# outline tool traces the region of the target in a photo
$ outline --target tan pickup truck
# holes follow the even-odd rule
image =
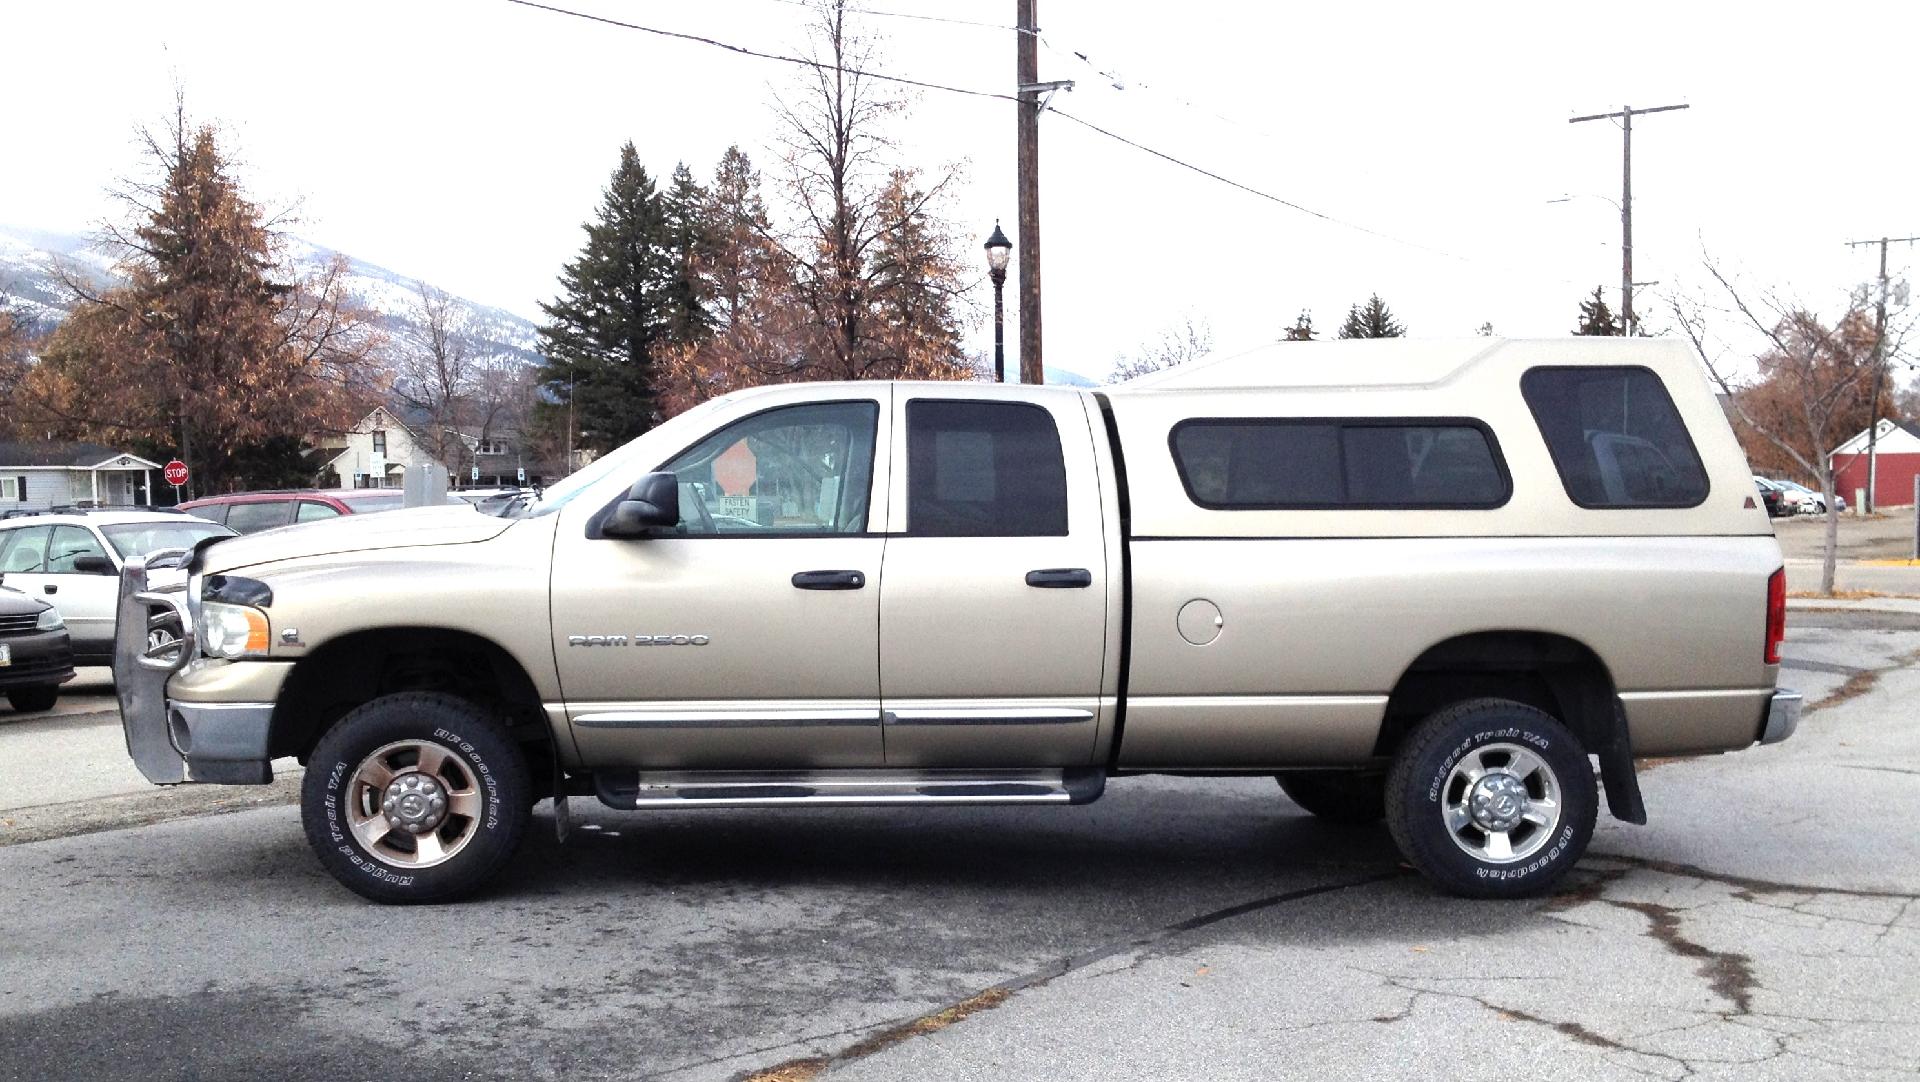
[[[292,526],[146,561],[190,570],[185,588],[151,590],[139,561],[123,573],[117,676],[130,754],[153,782],[266,783],[275,757],[303,760],[305,832],[324,865],[352,890],[384,902],[444,900],[475,889],[511,857],[538,801],[592,795],[614,808],[1087,803],[1125,774],[1274,775],[1292,800],[1319,816],[1386,823],[1410,862],[1449,892],[1498,898],[1546,890],[1581,856],[1596,820],[1599,776],[1614,816],[1644,823],[1634,758],[1732,750],[1790,735],[1801,700],[1776,686],[1784,617],[1782,557],[1738,446],[1697,364],[1674,342],[1581,338],[1543,341],[1293,343],[1179,368],[1108,390],[939,383],[800,384],[741,391],[676,417],[558,484],[518,519],[436,508]]]

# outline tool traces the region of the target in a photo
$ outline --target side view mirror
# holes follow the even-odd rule
[[[89,574],[117,574],[117,570],[109,558],[101,555],[84,555],[75,558],[73,565],[73,570],[78,573]]]
[[[672,473],[650,473],[633,484],[625,498],[616,505],[612,513],[601,526],[603,536],[617,538],[635,538],[647,536],[660,528],[670,529],[680,522],[679,491],[676,476]]]

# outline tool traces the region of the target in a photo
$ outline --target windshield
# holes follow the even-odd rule
[[[338,497],[352,512],[362,514],[401,509],[404,503],[405,493],[398,491],[370,495],[349,494]]]
[[[641,454],[642,437],[610,452],[544,490],[539,500],[526,513],[529,517],[554,513],[585,489],[613,473],[633,467]],[[718,408],[723,399],[715,398],[703,403],[667,421],[652,432],[659,432],[680,426]],[[649,468],[656,463],[647,463]]]
[[[235,536],[234,531],[217,524],[183,517],[181,521],[129,523],[101,526],[100,531],[123,561],[164,549],[190,548],[204,538]]]

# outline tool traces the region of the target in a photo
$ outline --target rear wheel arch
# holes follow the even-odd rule
[[[1597,750],[1611,738],[1616,700],[1613,676],[1598,654],[1583,642],[1557,633],[1528,630],[1499,630],[1458,635],[1428,647],[1405,668],[1390,694],[1375,748],[1376,755],[1391,756],[1413,727],[1440,708],[1471,698],[1496,696],[1537,708],[1562,721],[1589,750]]]
[[[1535,630],[1500,630],[1462,634],[1432,645],[1407,666],[1391,692],[1374,749],[1377,757],[1392,758],[1415,727],[1434,712],[1466,700],[1484,697],[1502,698],[1541,710],[1564,725],[1586,750],[1599,759],[1611,814],[1627,822],[1645,823],[1646,815],[1635,778],[1628,729],[1617,698],[1613,675],[1597,652],[1579,640],[1558,633]]]

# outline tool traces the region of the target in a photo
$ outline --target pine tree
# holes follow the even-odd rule
[[[1353,305],[1337,335],[1341,339],[1366,339],[1400,337],[1405,335],[1405,327],[1395,320],[1390,311],[1378,295],[1373,293],[1365,305]]]
[[[548,319],[539,329],[544,360],[538,374],[547,399],[539,422],[546,426],[567,425],[570,446],[604,451],[620,445],[650,429],[659,418],[656,366],[669,349],[703,331],[707,317],[691,280],[689,258],[676,233],[676,208],[659,193],[630,140],[621,147],[619,162],[602,196],[596,220],[582,226],[588,237],[578,257],[561,274],[562,296],[541,306]]]
[[[41,431],[68,438],[137,443],[180,456],[192,470],[190,495],[279,479],[300,470],[300,439],[342,427],[350,390],[369,386],[371,340],[359,315],[342,302],[344,263],[338,260],[318,279],[303,282],[283,266],[264,212],[247,198],[212,126],[192,124],[179,104],[166,129],[144,133],[144,150],[157,176],[130,182],[120,196],[133,213],[130,224],[107,227],[103,245],[120,256],[116,268],[126,283],[101,293],[76,278],[66,282],[80,298],[68,318],[41,346],[41,360],[5,391],[10,409],[35,416]]]
[[[1621,336],[1622,329],[1618,321],[1604,300],[1603,287],[1597,285],[1590,298],[1580,303],[1579,325],[1573,333],[1577,336]]]
[[[941,227],[927,212],[927,194],[915,185],[916,177],[912,170],[894,169],[878,199],[876,208],[883,225],[872,258],[871,280],[880,359],[896,378],[954,378],[972,374],[961,346],[960,326],[954,312],[954,300],[961,289],[962,272]]]
[[[1311,341],[1315,339],[1315,334],[1309,310],[1303,309],[1292,326],[1288,327],[1284,333],[1283,341]]]

